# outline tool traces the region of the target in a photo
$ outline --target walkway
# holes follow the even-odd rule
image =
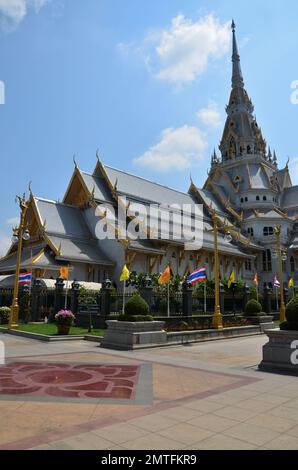
[[[0,339],[5,342],[7,359],[6,366],[0,366],[0,410],[1,416],[0,449],[159,449],[298,449],[298,378],[258,372],[256,365],[260,362],[262,345],[266,342],[266,336],[259,336],[196,344],[191,346],[182,346],[132,352],[119,352],[100,349],[97,344],[80,341],[57,343],[41,343],[31,340],[1,334]]]

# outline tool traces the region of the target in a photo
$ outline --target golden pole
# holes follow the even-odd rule
[[[19,309],[18,301],[19,287],[19,278],[21,261],[22,247],[25,219],[27,208],[28,207],[25,201],[25,197],[21,198],[17,196],[18,201],[21,212],[20,219],[20,224],[17,232],[18,236],[17,260],[16,265],[15,278],[13,298],[10,317],[9,326],[10,329],[18,329]]]
[[[277,243],[278,259],[279,273],[280,281],[280,322],[284,322],[286,320],[285,311],[284,295],[283,274],[282,260],[281,247],[281,225],[279,225],[275,227],[276,243]]]
[[[218,329],[223,329],[222,316],[220,309],[219,286],[219,267],[218,244],[218,225],[215,210],[212,215],[212,219],[214,227],[214,268],[215,290],[215,305],[213,319],[212,324],[213,328]]]

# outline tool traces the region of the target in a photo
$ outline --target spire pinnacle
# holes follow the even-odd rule
[[[234,88],[238,87],[243,88],[244,86],[243,76],[242,74],[240,62],[240,55],[239,55],[237,42],[235,30],[236,30],[236,26],[234,20],[232,20],[231,29],[232,29],[233,39],[233,50],[232,59],[233,67],[232,84],[232,88]]]

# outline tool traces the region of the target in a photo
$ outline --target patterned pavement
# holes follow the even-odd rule
[[[96,344],[79,341],[46,345],[32,340],[2,335],[6,345],[7,364],[0,367],[0,409],[2,425],[0,429],[0,449],[209,449],[255,449],[288,448],[298,449],[298,378],[258,372],[255,365],[260,361],[262,345],[266,342],[266,336],[260,336],[141,351],[127,352],[110,351],[99,348]]]

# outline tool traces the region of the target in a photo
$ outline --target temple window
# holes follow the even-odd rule
[[[253,237],[254,235],[254,231],[252,227],[250,227],[247,229],[247,233],[251,236]]]
[[[256,201],[260,201],[260,196],[256,196]]]
[[[263,235],[266,236],[272,236],[274,233],[273,227],[264,227],[263,230]]]
[[[248,202],[248,197],[245,197],[245,202]]]
[[[244,198],[242,196],[241,201],[242,204],[244,202]]]
[[[251,147],[249,146],[247,146],[247,154],[251,154]]]
[[[265,196],[263,196],[263,201],[267,201],[267,197]]]

